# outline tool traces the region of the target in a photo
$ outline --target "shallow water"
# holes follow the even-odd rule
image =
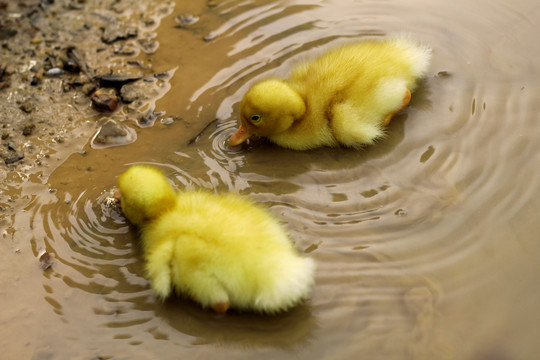
[[[123,147],[92,149],[89,143],[56,168],[46,181],[28,178],[20,196],[28,198],[28,205],[11,219],[13,225],[3,232],[3,250],[10,255],[0,264],[2,315],[1,347],[8,358],[91,358],[97,356],[116,359],[205,358],[220,354],[220,358],[415,359],[533,359],[540,349],[537,339],[540,334],[538,263],[540,202],[539,141],[540,74],[536,59],[540,54],[535,25],[540,19],[540,5],[535,1],[399,1],[209,1],[177,2],[174,14],[193,13],[201,19],[186,29],[176,28],[172,16],[163,20],[158,32],[160,48],[151,60],[156,72],[177,68],[169,91],[156,105],[170,116],[182,117],[169,125],[158,122],[151,128],[137,129],[137,142]],[[248,194],[266,205],[287,225],[298,249],[317,261],[316,283],[310,301],[276,317],[233,313],[221,316],[202,310],[192,303],[173,299],[162,304],[155,300],[143,275],[135,231],[115,209],[104,202],[119,173],[133,163],[153,164],[163,169],[178,189],[199,187]],[[337,43],[369,37],[383,37],[404,31],[433,47],[434,54],[430,71],[414,95],[410,106],[392,121],[387,139],[365,150],[321,149],[304,152],[288,151],[256,139],[243,148],[229,148],[226,142],[236,126],[240,97],[255,80],[274,74],[285,76],[292,65]],[[37,259],[43,249],[55,256],[52,268],[42,272]]]

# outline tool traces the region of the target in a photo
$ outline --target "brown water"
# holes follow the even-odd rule
[[[2,358],[69,359],[112,358],[117,359],[236,358],[363,359],[536,359],[540,350],[539,224],[540,206],[540,125],[538,118],[540,103],[539,41],[536,25],[540,20],[540,4],[536,1],[422,1],[209,1],[178,1],[173,14],[190,13],[200,16],[199,22],[186,29],[177,29],[171,16],[163,21],[157,34],[161,47],[151,60],[156,72],[177,67],[169,93],[157,103],[158,109],[183,118],[168,125],[158,122],[151,128],[139,129],[135,144],[98,150],[85,145],[86,154],[75,152],[45,180],[37,177],[24,180],[20,195],[28,204],[10,218],[10,228],[2,229],[4,261],[0,262]],[[120,173],[133,163],[155,164],[164,170],[179,189],[200,187],[249,194],[269,207],[289,227],[298,249],[315,259],[318,265],[312,299],[289,312],[273,317],[233,313],[221,317],[180,299],[157,303],[144,277],[134,229],[104,199]],[[387,140],[363,151],[330,148],[298,153],[255,140],[242,149],[230,149],[226,142],[237,124],[238,102],[251,83],[270,74],[285,75],[293,64],[338,42],[370,36],[384,36],[405,31],[434,48],[431,70],[408,107],[390,124]],[[54,267],[42,272],[37,259],[42,249],[54,254]],[[201,40],[207,33],[216,37],[211,41]]]

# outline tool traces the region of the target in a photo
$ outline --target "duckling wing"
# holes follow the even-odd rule
[[[404,97],[409,94],[406,81],[401,78],[390,78],[381,78],[374,85],[372,89],[368,89],[365,84],[360,80],[350,86],[345,93],[343,100],[334,104],[329,111],[330,125],[337,140],[344,145],[354,147],[358,147],[371,144],[380,138],[384,136],[384,127],[387,118],[402,108],[404,103]]]
[[[212,272],[212,267],[204,262],[204,248],[197,251],[186,251],[181,244],[201,244],[203,240],[188,234],[184,234],[179,237],[171,237],[154,246],[147,247],[146,262],[146,273],[151,282],[152,289],[159,298],[163,299],[169,296],[173,287],[177,292],[185,294],[205,307],[211,307],[220,312],[224,312],[228,309],[230,302],[226,291],[219,279]]]
[[[229,293],[221,279],[223,269],[219,266],[218,261],[211,253],[211,249],[206,246],[206,240],[192,234],[183,234],[176,242],[176,247],[171,265],[173,271],[172,276],[172,280],[177,291],[185,294],[205,307],[210,307],[219,312],[225,312],[228,308],[230,304]],[[223,309],[219,311],[216,309]]]
[[[146,265],[145,267],[146,273],[151,282],[152,289],[159,298],[163,299],[170,295],[172,282],[171,281],[171,262],[173,258],[175,245],[174,239],[170,239],[167,241],[162,242],[154,248],[148,248],[146,255]],[[144,234],[143,236],[143,242],[144,240]]]

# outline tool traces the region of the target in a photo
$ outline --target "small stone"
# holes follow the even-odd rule
[[[32,78],[30,84],[30,85],[35,86],[41,83],[41,80],[42,82],[44,72],[43,69],[39,69],[36,73]]]
[[[157,113],[152,110],[148,110],[148,111],[140,116],[139,119],[138,123],[140,127],[148,127],[153,126],[153,125],[157,118],[165,114],[163,113],[165,112],[157,112]]]
[[[181,120],[180,118],[169,116],[170,117],[165,117],[160,120],[161,123],[165,125],[170,125],[174,123],[175,121],[180,120]]]
[[[5,27],[1,26],[3,27],[0,27],[0,40],[5,40],[10,38],[16,35],[17,34],[17,30],[15,28]]]
[[[20,153],[17,153],[4,159],[4,163],[7,165],[14,163],[23,159],[24,159],[24,154]]]
[[[104,43],[109,44],[113,43],[119,40],[122,40],[138,36],[138,28],[131,26],[124,26],[114,23],[105,28],[101,38]]]
[[[139,98],[139,95],[136,89],[136,87],[131,84],[128,84],[121,87],[120,91],[120,95],[122,99],[125,103],[131,103]]]
[[[121,122],[111,118],[105,120],[103,124],[92,140],[93,147],[103,148],[105,147],[128,144],[134,142],[136,139],[136,134],[134,130],[125,125]]]
[[[140,46],[143,52],[147,54],[154,54],[157,50],[159,46],[158,42],[152,39],[140,39],[136,41]]]
[[[40,265],[40,268],[44,271],[50,268],[53,264],[53,258],[51,254],[44,250],[42,250],[39,255],[38,257]]]
[[[24,125],[23,130],[22,132],[24,136],[30,136],[34,132],[36,125],[32,123],[28,123]]]
[[[113,50],[114,54],[124,56],[132,56],[136,54],[137,52],[137,48],[132,44],[117,44],[113,45]]]
[[[27,100],[23,102],[19,107],[23,112],[27,113],[31,113],[35,108],[35,106],[33,102],[29,100]]]
[[[101,88],[94,92],[91,98],[93,104],[95,108],[101,111],[107,111],[112,112],[117,108],[118,104],[118,97],[116,94],[116,90],[111,88]]]
[[[7,146],[8,150],[11,151],[17,151],[17,147],[15,143],[11,141],[8,141]]]
[[[142,21],[144,25],[144,26],[149,27],[155,25],[155,20],[150,18],[145,18],[147,19],[143,19],[143,21]]]
[[[127,64],[143,69],[146,69],[147,67],[144,63],[143,61],[139,60],[134,60],[132,59],[127,61]]]
[[[180,14],[174,18],[174,21],[178,24],[177,27],[184,28],[188,26],[192,25],[198,22],[199,18],[199,17],[189,14]]]
[[[113,119],[110,119],[105,122],[101,128],[100,133],[100,137],[96,141],[102,143],[105,138],[112,137],[122,137],[127,135],[128,131],[124,127],[122,123],[117,121]]]
[[[141,74],[104,74],[102,75],[98,75],[94,77],[94,80],[98,81],[102,87],[112,87],[119,88],[123,85],[140,79],[144,76]]]
[[[65,71],[58,67],[54,67],[46,71],[46,75],[52,77],[62,75],[64,72]]]
[[[63,63],[63,69],[68,72],[73,73],[78,73],[80,72],[80,68],[76,61],[75,61],[72,59],[66,59]]]

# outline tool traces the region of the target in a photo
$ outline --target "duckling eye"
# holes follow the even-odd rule
[[[253,115],[252,117],[251,115],[251,121],[256,122],[260,121],[261,120],[261,116],[257,115]]]

